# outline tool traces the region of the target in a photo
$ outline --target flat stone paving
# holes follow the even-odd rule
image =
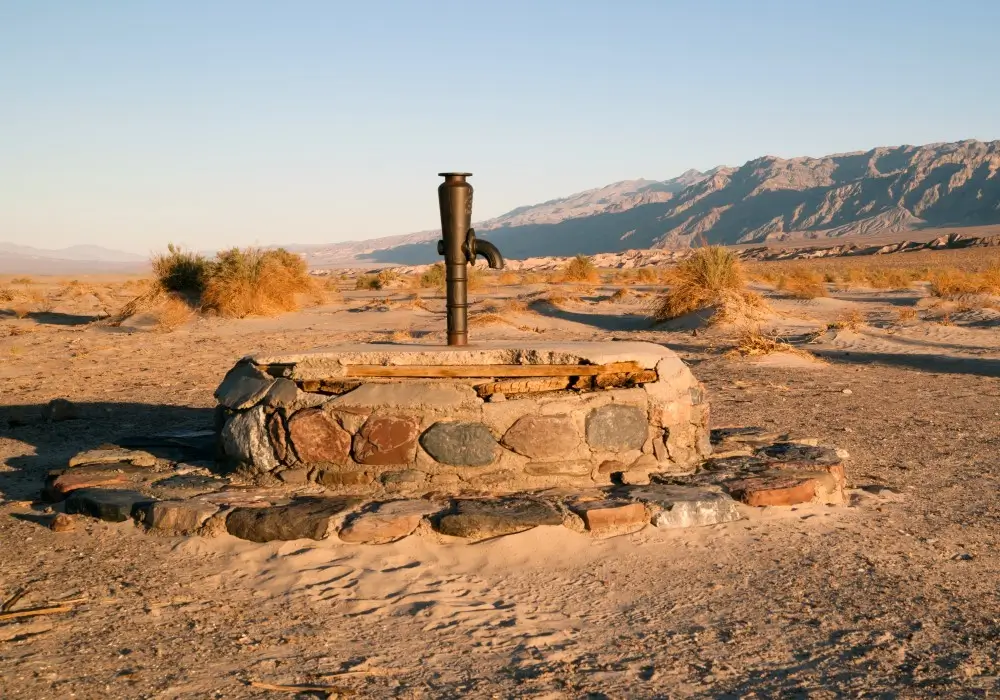
[[[460,482],[444,493],[430,485],[420,497],[397,497],[388,488],[376,496],[331,494],[315,484],[284,484],[265,487],[241,482],[239,476],[218,476],[207,467],[152,458],[147,453],[111,446],[77,455],[66,469],[51,472],[41,497],[64,513],[116,522],[133,521],[153,534],[214,536],[223,533],[255,542],[335,538],[353,544],[382,544],[420,533],[474,541],[511,534],[544,525],[568,527],[610,537],[648,527],[671,529],[708,526],[741,519],[755,506],[787,507],[807,503],[841,504],[845,502],[845,452],[808,438],[776,434],[750,428],[712,431],[716,455],[692,475],[648,473],[645,483],[630,483],[625,472],[619,473],[616,484],[599,488],[557,489],[492,496],[464,494]],[[63,513],[53,528],[65,528]],[[121,460],[115,463],[104,461],[112,454]]]

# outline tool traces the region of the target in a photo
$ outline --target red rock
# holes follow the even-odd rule
[[[570,508],[582,518],[587,529],[593,531],[602,531],[612,529],[635,529],[644,525],[648,522],[648,515],[642,503],[611,500],[600,500],[571,503]]]
[[[819,484],[816,478],[804,477],[797,475],[772,474],[731,481],[725,484],[727,491],[736,499],[750,506],[791,506],[810,502],[816,497]]]
[[[413,534],[424,516],[441,511],[444,506],[425,500],[405,500],[379,504],[375,510],[357,515],[349,521],[339,532],[339,538],[347,543],[380,544],[391,542]]]
[[[79,469],[75,469],[63,473],[55,477],[46,489],[46,493],[54,500],[60,500],[75,490],[84,488],[125,486],[131,483],[129,476],[123,472],[108,470],[95,471]]]
[[[293,448],[301,461],[308,464],[329,463],[344,465],[349,463],[349,454],[351,443],[350,435],[320,408],[311,408],[296,412],[288,422],[288,430]]]
[[[411,419],[383,416],[372,416],[364,424],[354,439],[354,456],[358,463],[370,465],[393,465],[410,463],[415,457],[416,441],[419,432],[417,423]]]
[[[267,430],[270,441],[279,462],[285,463],[289,455],[287,434],[283,418],[277,411],[269,417],[267,424]]]

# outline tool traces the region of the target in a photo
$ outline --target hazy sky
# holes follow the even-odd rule
[[[998,0],[724,1],[611,0],[317,1],[0,0],[0,240],[45,247],[92,243],[146,254],[172,240],[197,248],[252,244],[333,242],[437,227],[436,174],[449,168],[474,172],[475,219],[622,179],[672,177],[686,169],[739,164],[760,155],[816,155],[905,143],[1000,138],[997,32],[1000,8]]]

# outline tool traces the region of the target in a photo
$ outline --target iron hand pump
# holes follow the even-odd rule
[[[473,188],[466,180],[472,173],[440,173],[445,179],[438,189],[442,229],[442,239],[438,241],[438,253],[445,257],[447,314],[447,345],[463,346],[468,344],[468,330],[467,321],[468,299],[467,295],[468,271],[467,264],[474,263],[477,255],[485,257],[491,269],[501,269],[504,265],[503,257],[495,246],[487,241],[477,238],[471,227]]]

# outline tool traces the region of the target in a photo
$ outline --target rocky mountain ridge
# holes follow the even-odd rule
[[[870,151],[787,159],[764,155],[737,168],[721,167],[705,173],[690,173],[665,183],[630,181],[610,186],[611,197],[601,197],[603,188],[527,208],[521,208],[476,226],[509,258],[621,252],[630,249],[684,249],[704,243],[731,245],[892,234],[934,227],[1000,224],[1000,141],[984,142],[970,140],[953,143],[875,148]],[[363,256],[370,261],[406,264],[432,262],[437,255],[432,241],[388,245]],[[678,183],[687,175],[690,182]]]

